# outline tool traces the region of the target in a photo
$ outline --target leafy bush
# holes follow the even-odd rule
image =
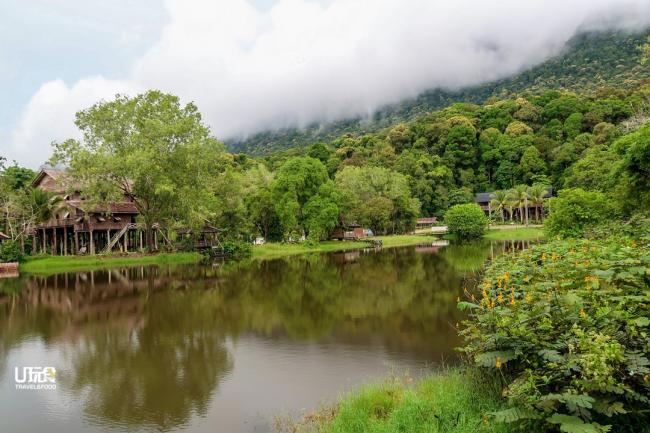
[[[472,310],[461,333],[467,345],[462,349],[478,365],[500,373],[505,381],[504,394],[511,408],[493,413],[497,420],[520,423],[530,431],[540,431],[544,426],[566,432],[595,433],[609,431],[607,425],[625,426],[628,431],[640,431],[650,420],[650,362],[648,355],[650,340],[650,249],[646,241],[613,240],[575,240],[556,241],[513,255],[500,256],[487,270],[478,295],[471,295],[470,301],[458,303],[460,308]]]
[[[616,212],[613,205],[606,195],[600,192],[586,191],[579,188],[560,190],[558,197],[551,199],[550,214],[545,222],[545,227],[549,235],[553,237],[558,236],[565,238],[576,238],[583,237],[586,230],[602,224],[608,220],[612,220]]]
[[[250,257],[252,254],[252,246],[250,243],[241,241],[224,241],[222,244],[224,251],[228,256],[229,258],[236,259],[240,259]]]
[[[23,259],[23,255],[20,246],[17,242],[12,240],[8,240],[0,243],[0,262],[21,262]]]
[[[452,206],[445,214],[444,219],[450,232],[462,239],[478,238],[482,236],[485,231],[488,221],[482,209],[477,204],[461,204]]]

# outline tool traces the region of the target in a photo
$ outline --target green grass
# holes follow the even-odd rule
[[[520,227],[522,228],[508,229],[489,229],[484,236],[485,239],[495,241],[518,240],[532,240],[543,239],[545,236],[543,228],[534,227]]]
[[[197,253],[162,253],[154,255],[137,254],[123,255],[67,256],[57,256],[35,257],[28,258],[25,262],[20,264],[20,272],[26,274],[48,275],[57,273],[86,270],[93,270],[110,267],[151,264],[177,264],[194,263],[199,262],[203,257]]]
[[[322,241],[315,245],[311,246],[305,244],[269,243],[253,247],[253,258],[258,259],[266,259],[282,257],[299,254],[341,251],[367,247],[369,243],[360,241]],[[378,236],[370,239],[378,239],[382,241],[384,247],[388,248],[392,247],[414,245],[435,241],[436,236],[414,235],[394,235],[392,236]]]
[[[341,433],[443,433],[505,432],[509,431],[506,425],[496,425],[487,419],[486,414],[501,409],[503,404],[499,396],[499,388],[492,380],[481,377],[476,369],[453,369],[426,377],[412,384],[406,379],[391,379],[379,384],[364,386],[342,397],[337,404],[322,409],[295,422],[285,420],[278,423],[278,430],[288,432]]]

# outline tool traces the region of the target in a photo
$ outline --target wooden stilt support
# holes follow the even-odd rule
[[[57,229],[55,228],[53,228],[53,236],[52,243],[53,241],[52,250],[52,254],[54,255],[58,255],[59,253],[58,248]]]
[[[74,235],[74,245],[75,249],[74,253],[75,255],[78,254],[80,248],[79,247],[79,239],[78,234],[75,230]]]
[[[95,248],[93,234],[94,233],[93,230],[90,230],[89,233],[90,252],[91,256],[95,254]]]
[[[66,256],[67,254],[67,227],[64,226],[63,229],[63,255]]]

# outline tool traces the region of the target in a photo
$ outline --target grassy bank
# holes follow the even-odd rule
[[[543,228],[539,227],[524,227],[510,228],[506,226],[502,228],[495,227],[490,229],[485,233],[484,238],[488,240],[498,241],[513,240],[532,240],[543,239],[545,236]]]
[[[253,247],[253,258],[260,259],[264,259],[275,258],[299,254],[311,253],[340,251],[363,248],[368,246],[368,242],[356,241],[324,241],[314,245],[310,246],[306,244],[266,243],[266,244]],[[382,241],[384,247],[393,247],[415,245],[434,241],[437,237],[430,235],[395,235],[391,236],[379,236],[371,238],[377,239]]]
[[[499,397],[499,389],[496,384],[483,378],[474,370],[463,370],[456,369],[423,378],[413,385],[408,378],[387,380],[383,383],[363,387],[342,397],[336,404],[307,415],[296,422],[284,418],[277,421],[277,431],[285,433],[310,432],[317,433],[352,433],[435,432],[462,433],[487,432],[507,432],[507,425],[495,425],[485,417],[487,413],[501,409],[502,402]]]
[[[65,272],[100,269],[100,268],[150,264],[174,264],[195,263],[200,261],[202,257],[199,253],[165,253],[156,255],[138,254],[116,255],[76,256],[62,256],[30,257],[20,265],[20,273],[46,275]],[[254,259],[267,259],[283,257],[300,254],[342,251],[367,247],[369,243],[360,241],[324,241],[312,246],[302,243],[298,244],[270,243],[253,247],[252,253]],[[543,237],[543,231],[539,228],[517,228],[513,229],[494,229],[487,232],[484,238],[490,240],[518,240],[539,239]],[[431,242],[439,238],[433,235],[419,235],[403,235],[379,236],[372,238],[380,240],[386,248],[421,244]]]
[[[139,254],[119,255],[69,256],[53,256],[28,258],[25,262],[20,264],[20,273],[46,275],[64,272],[87,270],[91,270],[103,268],[136,265],[159,264],[182,264],[199,262],[203,257],[197,253],[163,253],[154,255]]]

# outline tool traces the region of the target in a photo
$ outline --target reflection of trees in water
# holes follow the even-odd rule
[[[201,415],[206,413],[211,395],[217,387],[219,382],[232,368],[232,360],[224,344],[224,336],[220,329],[220,320],[214,315],[210,302],[200,302],[182,292],[174,292],[164,296],[152,298],[147,305],[147,321],[135,332],[131,334],[96,326],[84,336],[82,342],[71,350],[71,380],[65,384],[76,392],[88,390],[88,397],[85,403],[85,412],[92,418],[104,423],[108,420],[125,426],[153,426],[163,430],[175,428],[187,422],[193,413]]]
[[[249,330],[271,335],[276,332],[286,332],[294,338],[325,338],[334,333],[339,337],[361,342],[371,337],[389,346],[408,348],[435,346],[450,353],[457,340],[452,326],[460,317],[456,307],[456,300],[462,287],[462,276],[437,254],[418,254],[412,249],[387,249],[377,254],[363,254],[347,263],[341,259],[342,255],[317,255],[299,258],[295,257],[226,267],[221,274],[224,280],[219,291],[223,299],[223,314],[235,334]]]
[[[154,296],[155,292],[173,286],[179,289],[192,287],[198,276],[200,286],[214,285],[214,271],[208,268],[191,270],[185,269],[132,268],[116,271],[70,274],[24,280],[21,295],[10,297],[0,310],[0,325],[4,329],[1,340],[4,353],[29,338],[37,337],[47,345],[60,342],[73,367],[60,378],[59,387],[77,392],[87,391],[84,409],[91,420],[128,427],[148,426],[168,430],[187,422],[194,413],[206,413],[210,397],[220,381],[232,368],[232,361],[225,346],[219,319],[213,314],[214,306],[181,290],[171,290],[163,296]],[[191,275],[187,280],[177,278],[178,273]]]

